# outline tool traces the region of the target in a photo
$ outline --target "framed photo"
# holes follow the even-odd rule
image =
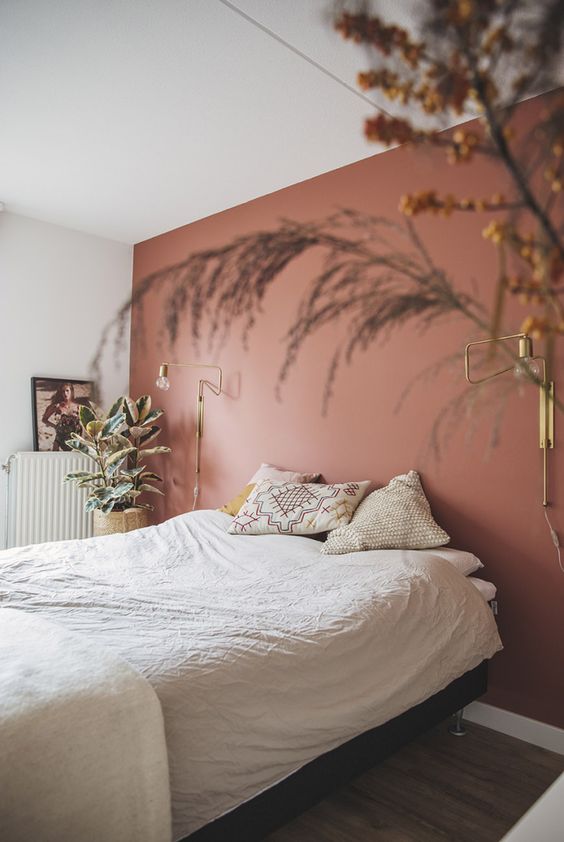
[[[94,383],[90,381],[77,380],[72,378],[65,379],[41,377],[31,377],[33,430],[33,445],[35,451],[70,451],[66,441],[72,433],[81,431],[78,415],[80,404],[93,407]]]

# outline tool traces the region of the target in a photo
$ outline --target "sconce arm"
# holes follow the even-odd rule
[[[476,341],[467,344],[465,348],[465,372],[466,380],[472,384],[480,384],[515,369],[515,365],[479,379],[472,379],[470,371],[470,350],[473,346],[502,342],[514,339],[519,339],[518,360],[525,360],[529,378],[540,387],[539,433],[539,444],[543,452],[543,495],[542,504],[545,508],[549,505],[548,498],[548,449],[554,448],[554,382],[547,379],[547,363],[545,358],[541,356],[534,356],[532,341],[528,335],[522,333]],[[529,361],[542,362],[542,379],[529,369]]]
[[[223,376],[222,369],[217,366],[207,365],[197,366],[202,367],[215,369],[218,374],[218,379],[216,384],[206,379],[200,379],[198,385],[198,392],[199,396],[203,396],[203,390],[206,385],[216,396],[222,395],[222,382]]]
[[[532,357],[532,343],[529,336],[523,333],[516,334],[476,341],[468,343],[465,348],[465,375],[468,382],[475,385],[485,382],[513,370],[515,366],[508,367],[494,373],[478,379],[473,379],[470,375],[470,349],[475,346],[480,345],[497,343],[515,339],[520,339],[520,351],[519,356],[523,356],[527,355]]]
[[[202,395],[204,386],[208,386],[215,395],[219,396],[222,392],[222,386],[223,374],[222,369],[218,366],[209,364],[193,363],[184,363],[164,362],[160,364],[160,371],[164,373],[170,367],[182,367],[195,369],[197,368],[214,369],[218,374],[218,383],[213,383],[206,379],[199,379],[198,393]]]

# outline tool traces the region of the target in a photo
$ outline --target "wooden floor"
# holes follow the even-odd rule
[[[466,737],[452,737],[443,724],[407,746],[376,768],[359,777],[352,783],[267,838],[268,842],[498,842],[564,769],[564,757],[468,722]]]

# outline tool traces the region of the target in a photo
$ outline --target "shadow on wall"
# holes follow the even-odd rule
[[[490,215],[452,215],[448,220],[418,219],[417,231],[396,220],[398,194],[427,189],[430,173],[439,194],[488,195],[507,186],[497,167],[485,160],[469,168],[450,168],[436,150],[424,158],[434,166],[421,167],[421,154],[404,146],[136,245],[131,380],[136,393],[151,392],[164,342],[169,356],[180,361],[199,360],[221,364],[227,378],[240,371],[240,387],[231,399],[222,398],[209,405],[202,450],[203,508],[219,506],[239,492],[263,461],[303,471],[322,471],[328,482],[370,479],[379,486],[412,468],[420,472],[437,521],[452,535],[454,545],[473,551],[488,564],[484,574],[500,587],[500,618],[505,648],[492,670],[490,698],[521,714],[562,726],[563,673],[554,670],[561,636],[563,577],[558,568],[540,502],[541,474],[536,393],[526,389],[521,403],[511,376],[479,388],[465,385],[462,355],[465,343],[488,335],[498,267],[496,251],[481,235]],[[168,486],[161,518],[191,508],[193,467],[193,427],[181,422],[192,411],[194,391],[169,390],[166,406],[176,486]],[[564,473],[563,414],[557,411],[554,453],[550,453],[554,527],[564,529],[559,495]],[[449,439],[441,462],[421,457],[437,417]],[[543,98],[520,106],[516,116],[526,129],[537,124]],[[503,315],[510,334],[522,322],[523,308],[513,298]],[[395,409],[409,381],[424,371],[398,413]],[[331,208],[349,205],[356,210],[330,215]],[[323,395],[332,392],[327,414],[322,416]],[[440,267],[428,260],[427,248],[440,257]],[[276,383],[282,384],[282,401],[276,400]],[[138,330],[142,312],[146,315],[144,332]],[[562,370],[562,347],[554,371]]]

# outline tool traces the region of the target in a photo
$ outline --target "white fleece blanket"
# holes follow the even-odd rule
[[[149,683],[127,664],[84,638],[44,619],[8,608],[0,608],[0,839],[4,842],[162,842],[170,840],[170,799],[166,748],[161,708]]]
[[[492,612],[476,589],[450,563],[428,551],[375,551],[336,556],[321,555],[319,542],[299,536],[245,536],[228,534],[229,515],[201,510],[134,533],[0,552],[0,602],[56,621],[121,657],[148,679],[159,698],[164,715],[169,757],[174,839],[182,837],[278,781],[318,755],[391,718],[427,698],[501,648]]]

